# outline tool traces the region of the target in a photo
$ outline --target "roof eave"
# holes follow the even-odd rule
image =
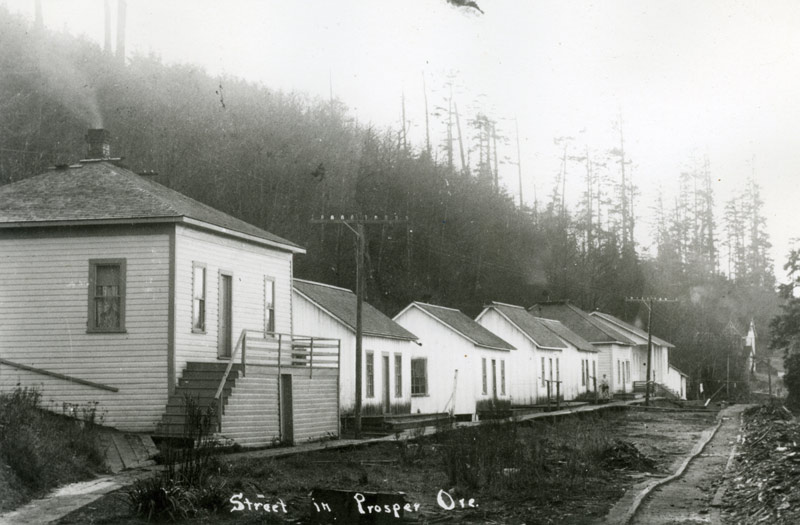
[[[188,217],[183,216],[179,218],[182,223],[215,232],[220,233],[245,240],[297,254],[306,254],[306,249],[296,245],[277,242],[223,227]]]
[[[356,330],[353,326],[348,323],[315,300],[297,288],[293,286],[293,291],[299,294],[348,330],[355,334]],[[362,336],[379,337],[399,340],[412,341],[416,341],[419,339],[415,335],[411,338],[368,331],[362,331]]]
[[[496,350],[505,351],[516,350],[516,348],[510,345],[510,348],[500,348],[482,344],[462,332],[440,318],[419,305],[424,303],[418,303],[414,302],[399,313],[396,317],[402,314],[412,306],[416,306],[421,311],[444,326],[448,328],[476,346],[478,347]]]

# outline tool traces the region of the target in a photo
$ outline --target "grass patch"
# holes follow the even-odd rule
[[[442,470],[446,474],[449,485],[473,492],[478,490],[499,496],[514,493],[544,494],[567,490],[584,489],[591,483],[604,477],[610,455],[622,462],[620,444],[614,440],[614,434],[607,420],[597,417],[567,419],[551,423],[535,423],[529,429],[513,423],[488,422],[472,428],[459,429],[435,436],[440,445],[437,450]]]
[[[212,434],[217,420],[214,404],[202,408],[194,398],[187,395],[184,399],[186,418],[183,437],[180,442],[189,446],[178,446],[168,441],[162,444],[161,459],[165,467],[157,476],[139,481],[127,492],[129,506],[133,513],[148,520],[176,521],[185,520],[206,513],[219,511],[229,496],[225,482],[211,478],[220,466],[218,455],[221,444]]]
[[[9,510],[62,484],[92,478],[98,472],[106,470],[103,457],[99,445],[97,404],[65,407],[64,413],[74,417],[56,414],[42,408],[41,392],[36,389],[17,387],[13,392],[0,394],[0,476],[0,510]]]

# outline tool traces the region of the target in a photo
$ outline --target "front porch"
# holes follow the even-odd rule
[[[194,440],[199,432],[211,432],[224,441],[250,447],[259,447],[282,444],[291,445],[301,441],[339,437],[339,375],[340,343],[337,339],[309,337],[243,329],[229,359],[219,362],[188,362],[175,389],[171,394],[155,436]]]

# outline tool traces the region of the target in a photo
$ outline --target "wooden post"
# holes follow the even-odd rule
[[[242,364],[242,376],[245,377],[246,375],[246,340],[247,336],[246,330],[244,333],[243,331],[242,344],[242,358],[241,356]]]
[[[313,378],[313,347],[314,339],[312,336],[310,339],[310,373],[309,378]]]
[[[650,300],[648,306],[648,348],[647,361],[646,384],[645,406],[649,406],[650,402],[650,384],[652,365],[652,300]]]
[[[560,381],[556,381],[556,406],[558,410],[560,407],[560,387],[561,381],[559,380]]]
[[[598,404],[598,396],[597,385],[596,376],[592,376],[594,393],[595,395],[595,404]]]
[[[363,327],[363,322],[362,318],[364,287],[365,282],[364,275],[364,254],[365,248],[364,231],[364,227],[363,223],[357,223],[357,280],[356,293],[357,297],[356,308],[356,361],[355,366],[356,394],[354,416],[354,434],[355,439],[361,439],[362,383],[363,378],[362,371]]]
[[[551,403],[551,380],[546,380],[547,386],[547,410],[550,411]]]

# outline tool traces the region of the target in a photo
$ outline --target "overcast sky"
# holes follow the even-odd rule
[[[668,195],[676,193],[678,176],[707,154],[714,177],[720,227],[722,204],[742,189],[748,174],[754,173],[762,187],[776,268],[781,268],[796,230],[793,209],[798,206],[800,162],[800,30],[800,1],[654,1],[476,0],[485,13],[451,6],[443,0],[204,1],[128,0],[127,48],[129,53],[155,53],[168,63],[196,63],[212,74],[240,76],[274,88],[327,98],[331,88],[361,122],[400,127],[401,96],[405,94],[411,141],[420,146],[424,141],[423,74],[426,80],[431,111],[445,100],[447,78],[454,78],[458,108],[466,118],[481,110],[498,120],[500,130],[509,140],[502,153],[516,161],[514,118],[519,122],[525,200],[532,202],[534,185],[541,202],[550,194],[561,156],[553,137],[574,136],[575,152],[602,152],[619,144],[617,121],[622,115],[627,153],[633,162],[634,178],[642,193],[636,205],[639,243],[649,244],[648,210],[660,185]],[[103,0],[42,0],[45,25],[103,42]],[[570,198],[575,206],[584,169],[576,164],[569,166]],[[518,195],[517,166],[505,163],[500,170],[510,194]],[[0,0],[13,11],[33,17],[34,0]],[[434,127],[439,144],[443,127]],[[784,280],[783,270],[775,270],[779,280]]]

